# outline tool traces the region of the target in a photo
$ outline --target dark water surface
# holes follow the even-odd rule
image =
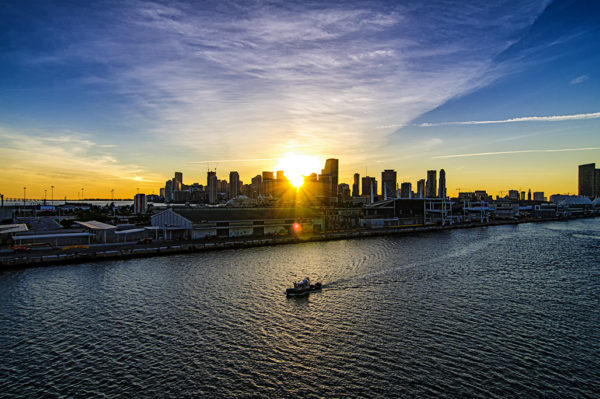
[[[27,269],[0,273],[0,397],[381,397],[600,397],[600,218],[577,221],[470,229],[417,235],[315,243],[185,255]],[[324,283],[325,289],[304,299],[287,299],[283,293],[292,281],[307,276]]]

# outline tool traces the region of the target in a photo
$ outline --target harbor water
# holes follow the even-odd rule
[[[172,256],[10,270],[0,274],[0,397],[449,397],[600,397],[600,218],[571,221],[509,225],[395,236],[196,253]],[[285,288],[307,276],[324,284],[323,290],[302,298],[285,298]]]

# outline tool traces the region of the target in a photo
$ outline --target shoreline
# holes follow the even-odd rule
[[[293,237],[249,237],[188,241],[157,241],[150,244],[138,244],[134,243],[118,244],[96,244],[87,249],[79,249],[72,251],[52,250],[44,249],[25,254],[21,253],[0,256],[0,270],[7,270],[61,264],[69,264],[120,259],[165,256],[187,253],[232,249],[240,249],[265,246],[287,245],[311,242],[366,238],[371,237],[434,232],[457,229],[461,229],[507,225],[515,225],[525,223],[538,223],[598,218],[594,215],[556,218],[493,221],[488,223],[473,223],[441,226],[437,225],[417,225],[402,227],[348,231],[329,232]]]

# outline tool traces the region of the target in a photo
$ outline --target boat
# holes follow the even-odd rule
[[[286,289],[286,294],[288,297],[295,296],[306,296],[311,292],[320,290],[322,288],[322,284],[319,281],[315,284],[310,284],[310,279],[306,276],[302,281],[298,282],[294,282],[294,287]]]

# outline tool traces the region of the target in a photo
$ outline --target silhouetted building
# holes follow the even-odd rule
[[[579,165],[578,181],[578,195],[585,196],[591,198],[600,197],[600,181],[595,181],[598,179],[600,180],[600,170],[595,168],[595,163]]]
[[[446,198],[446,182],[445,173],[444,169],[441,169],[440,172],[439,179],[439,183],[438,196],[443,199]]]
[[[231,171],[229,175],[229,196],[230,198],[234,198],[240,195],[240,186],[239,173],[236,171]]]
[[[422,179],[417,181],[417,198],[423,199],[425,196],[425,186],[426,184],[425,179]]]
[[[521,199],[521,201],[525,201],[525,197],[526,193],[525,191],[521,191],[520,201]]]
[[[262,179],[261,175],[258,175],[251,179],[252,195],[253,198],[263,194],[262,189]]]
[[[346,183],[342,183],[338,185],[338,197],[341,201],[342,202],[346,202],[350,200],[351,196],[350,186]]]
[[[533,196],[534,201],[546,201],[546,199],[544,195],[544,192],[535,192],[534,191]]]
[[[512,200],[519,200],[519,191],[517,190],[509,190],[508,194],[508,198]]]
[[[412,196],[412,184],[409,182],[405,182],[401,184],[400,189],[400,197],[403,198],[411,198]]]
[[[397,186],[397,174],[395,170],[384,170],[382,173],[382,193],[385,199],[397,198],[396,188]]]
[[[175,172],[174,175],[174,179],[180,183],[183,184],[182,172]]]
[[[338,179],[339,160],[331,158],[326,160],[325,167],[322,171],[321,175],[327,175],[331,176],[330,183],[330,187],[327,191],[330,193],[329,197],[337,197]]]
[[[355,173],[354,175],[354,179],[352,189],[352,197],[356,197],[360,196],[359,191],[360,179],[359,181],[360,177],[359,173]]]
[[[173,185],[172,180],[167,180],[165,183],[164,195],[165,201],[166,202],[170,202],[172,201],[173,193]]]
[[[330,198],[334,196],[332,190],[332,176],[328,174],[320,174],[318,177],[318,193],[317,195],[321,197]],[[337,193],[337,188],[336,191]]]
[[[370,176],[366,176],[362,178],[362,196],[366,197],[370,197],[372,193],[375,197],[377,194],[377,182],[375,178]]]
[[[217,180],[216,171],[208,171],[207,174],[207,184],[208,198],[208,202],[211,204],[216,204],[217,202],[217,189],[218,191],[217,184],[218,184]]]
[[[429,198],[433,198],[437,197],[436,192],[437,194],[436,187],[437,179],[436,174],[437,174],[436,170],[428,170],[427,172],[426,193],[426,197]]]
[[[262,195],[268,196],[272,196],[273,195],[274,187],[274,181],[275,181],[273,172],[267,171],[263,171],[262,174]]]
[[[529,189],[528,192],[528,201],[531,201],[532,200],[532,196],[531,189]]]

